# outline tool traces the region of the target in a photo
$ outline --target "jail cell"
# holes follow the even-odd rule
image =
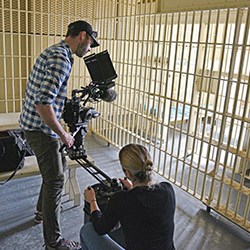
[[[115,109],[114,118],[101,123],[99,129],[106,123],[117,134],[108,139],[121,147],[130,141],[144,143],[152,151],[157,167],[157,172],[203,202],[208,208],[212,208],[249,231],[249,107],[249,54],[249,8],[151,14],[154,10],[154,5],[146,10],[132,4],[129,6],[124,4],[123,8],[135,9],[134,13],[142,13],[146,11],[145,15],[126,16],[116,17],[117,27],[123,26],[122,33],[118,34],[116,46],[117,50],[113,55],[119,77],[117,87],[120,99],[114,105]],[[118,114],[119,119],[115,118]]]

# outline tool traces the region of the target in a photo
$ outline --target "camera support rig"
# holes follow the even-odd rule
[[[97,201],[100,208],[106,205],[110,197],[116,192],[122,189],[121,183],[115,178],[111,178],[99,168],[87,159],[87,155],[84,146],[85,136],[88,130],[88,124],[91,119],[99,117],[100,113],[96,111],[93,107],[86,107],[86,102],[99,102],[103,100],[107,102],[111,102],[115,100],[116,96],[116,92],[110,88],[116,85],[112,80],[117,77],[108,53],[109,52],[105,51],[100,53],[91,55],[84,58],[87,67],[93,81],[87,86],[72,90],[71,99],[66,98],[62,117],[67,125],[75,140],[74,144],[71,148],[67,148],[65,144],[58,150],[61,152],[65,152],[71,160],[75,160],[81,166],[99,182],[92,186],[95,190]],[[84,210],[89,216],[90,212],[89,204],[85,202]]]

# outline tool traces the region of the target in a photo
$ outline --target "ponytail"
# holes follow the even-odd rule
[[[129,144],[124,147],[120,150],[119,157],[122,167],[129,170],[139,182],[150,181],[152,180],[153,164],[150,153],[148,151],[144,146],[137,144]]]

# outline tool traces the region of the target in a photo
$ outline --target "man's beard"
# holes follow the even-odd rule
[[[77,49],[75,54],[79,57],[81,58],[82,57],[88,52],[88,48],[86,44],[83,44],[79,45]]]

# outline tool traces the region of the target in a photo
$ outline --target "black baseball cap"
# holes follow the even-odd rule
[[[80,20],[78,21],[73,22],[68,25],[68,31],[66,36],[69,35],[77,35],[80,33],[78,32],[84,31],[89,35],[92,37],[93,41],[90,47],[92,48],[96,47],[100,45],[96,38],[97,38],[97,31],[93,31],[92,27],[89,23],[85,21]]]

